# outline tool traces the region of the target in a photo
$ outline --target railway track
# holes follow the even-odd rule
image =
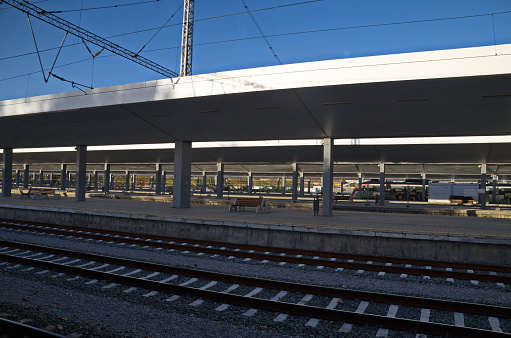
[[[102,241],[181,251],[186,253],[194,252],[201,255],[206,254],[240,258],[246,261],[251,260],[258,260],[264,262],[274,262],[282,265],[290,263],[300,266],[308,265],[322,268],[327,267],[333,268],[339,271],[346,269],[360,273],[369,271],[376,272],[379,277],[388,274],[396,274],[404,278],[410,275],[429,279],[433,277],[442,278],[454,283],[454,279],[469,280],[473,285],[482,282],[492,282],[503,288],[507,284],[511,284],[511,266],[481,264],[460,262],[429,260],[381,256],[312,251],[214,242],[121,232],[107,230],[24,222],[20,223],[14,220],[0,220],[0,227],[5,228],[29,231]]]
[[[148,294],[160,292],[168,295],[167,301],[174,301],[185,294],[196,299],[189,305],[200,306],[205,300],[215,302],[215,310],[221,312],[231,306],[236,306],[248,309],[242,315],[254,316],[259,309],[279,313],[273,321],[283,321],[289,314],[308,318],[305,325],[314,326],[321,320],[336,321],[338,332],[349,332],[353,324],[371,325],[377,330],[376,336],[386,337],[388,330],[394,330],[444,336],[475,337],[511,337],[510,333],[503,332],[501,324],[504,320],[506,328],[511,317],[511,308],[480,304],[370,292],[286,282],[275,280],[225,274],[201,270],[176,267],[121,258],[80,252],[18,242],[0,241],[0,268],[41,275],[45,273],[56,272],[58,277],[74,281],[80,276],[91,279],[84,284],[97,284],[103,289],[110,289],[122,285],[130,287],[123,292],[131,292],[138,289],[150,290]],[[434,322],[429,319],[439,317],[433,313],[438,313],[453,318],[453,324]],[[400,308],[408,308],[407,313],[414,312],[414,319],[397,317]],[[484,322],[490,330],[480,326],[469,327],[475,317],[477,323]],[[379,310],[368,311],[372,307]]]

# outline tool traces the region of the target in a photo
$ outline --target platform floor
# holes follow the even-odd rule
[[[491,218],[492,214],[499,215],[511,214],[511,209],[503,207],[497,212],[493,206],[485,211],[476,206],[460,206],[432,205],[425,203],[411,203],[407,208],[406,203],[389,203],[379,208],[380,212],[375,211],[376,206],[368,206],[362,201],[349,204],[343,201],[336,205],[343,210],[334,210],[332,217],[314,216],[311,209],[297,209],[301,204],[310,206],[309,200],[293,203],[288,199],[269,200],[271,204],[280,205],[279,209],[274,207],[270,213],[255,213],[255,207],[242,212],[229,212],[229,205],[193,204],[190,208],[182,209],[173,208],[168,196],[156,197],[154,201],[141,200],[94,198],[88,197],[85,202],[76,202],[73,197],[63,197],[59,199],[21,199],[14,193],[12,197],[0,197],[0,206],[28,205],[35,207],[63,208],[70,211],[87,209],[91,211],[153,215],[178,217],[190,220],[219,221],[227,221],[231,223],[245,223],[271,225],[283,225],[300,227],[318,227],[369,233],[385,233],[397,235],[419,234],[433,237],[440,236],[460,236],[469,241],[476,239],[497,239],[511,242],[511,219],[501,218]],[[470,211],[476,216],[478,212],[484,212],[484,217],[469,217],[424,214],[425,211],[437,212]],[[222,202],[212,198],[204,198],[199,201],[206,203],[229,203],[226,196]]]

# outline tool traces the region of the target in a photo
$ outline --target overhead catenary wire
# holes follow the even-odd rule
[[[302,31],[281,33],[266,35],[268,38],[305,34],[317,33],[340,30],[344,30],[376,27],[419,23],[452,20],[467,19],[479,17],[503,15],[511,13],[511,11],[500,11],[500,12],[476,14],[471,15],[448,17],[427,19],[371,24],[367,25],[349,26],[335,27],[322,29]],[[246,37],[198,43],[194,44],[197,46],[215,44],[227,43],[245,40],[261,39],[261,36]],[[116,35],[108,36],[107,39],[143,32],[150,30],[161,29],[162,27],[145,29]],[[0,61],[8,60],[19,57],[30,56],[38,52],[31,52],[0,58]],[[214,19],[233,15],[246,14],[248,11],[242,11],[225,15],[199,19],[200,21]],[[284,5],[253,10],[251,12],[274,9],[282,7],[307,3],[312,1],[310,1]],[[32,72],[0,79],[0,81],[10,80],[27,76],[38,73],[39,71]],[[144,53],[174,49],[179,49],[178,46],[145,50]],[[83,62],[90,59],[82,59],[55,67],[58,68],[63,67]],[[44,49],[39,51],[42,53],[58,49],[58,47]],[[82,42],[67,44],[62,48],[74,46]],[[163,27],[164,28],[179,25],[177,24],[173,24]],[[495,35],[493,39],[496,45]],[[109,55],[100,57],[108,57]],[[48,1],[46,0],[40,2]]]
[[[246,4],[245,0],[240,0],[243,4],[245,9],[247,9],[248,14],[251,18],[254,24],[267,45],[269,49],[280,65],[284,64],[283,63],[278,56],[275,50],[270,43],[268,39],[262,30],[262,29],[255,18],[253,14],[249,9],[248,5]]]
[[[507,14],[511,13],[511,11],[501,11],[501,12],[477,14],[464,16],[449,17],[417,20],[395,22],[353,26],[336,27],[313,30],[290,32],[265,35],[269,38],[305,34],[326,32],[340,30],[344,30],[366,28],[372,28],[381,26],[385,26],[420,23],[439,21],[465,19],[479,17]],[[254,36],[252,37],[248,37],[197,43],[194,45],[203,45],[225,43],[246,40],[260,39],[260,36]],[[148,31],[180,25],[182,23],[177,23],[175,24],[168,25],[161,27],[157,27],[108,36],[106,37],[108,39],[140,33]],[[32,55],[37,52],[30,52],[1,58],[0,61],[6,60],[14,58]],[[214,17],[206,18],[195,20],[197,21],[201,21],[225,17],[223,16],[216,16]],[[168,47],[164,48],[154,49],[148,51],[166,50],[178,48],[180,47]],[[233,13],[227,15],[235,15],[246,14],[247,11]],[[278,6],[275,7],[253,10],[251,12],[277,8]],[[57,49],[56,47],[42,50],[39,52],[45,52]],[[79,43],[73,43],[63,46],[64,48],[73,46]]]

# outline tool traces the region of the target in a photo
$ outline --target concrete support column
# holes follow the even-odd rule
[[[216,183],[217,195],[217,199],[221,199],[223,198],[224,180],[224,164],[222,163],[217,163],[217,170]]]
[[[482,192],[481,193],[481,209],[486,209],[487,200],[486,189],[486,177],[487,171],[486,164],[481,164],[481,179],[480,188]]]
[[[380,188],[379,205],[383,206],[385,203],[385,165],[386,164],[382,163],[379,165],[380,169]]]
[[[17,169],[16,172],[16,185],[18,188],[21,184],[21,174],[20,170]]]
[[[248,181],[247,188],[248,195],[252,195],[253,193],[253,175],[250,171],[248,174],[247,181]]]
[[[422,175],[421,173],[422,183],[422,197],[421,199],[424,203],[426,200],[426,175],[424,172]]]
[[[61,172],[60,176],[61,190],[66,190],[67,188],[67,164],[61,164]]]
[[[334,139],[330,138],[325,138],[323,141],[323,171],[322,182],[323,204],[323,216],[333,216],[333,177]]]
[[[39,173],[39,186],[42,187],[44,186],[44,174],[43,170],[40,170]]]
[[[173,208],[190,208],[190,196],[191,174],[192,148],[192,142],[184,141],[176,141],[174,153],[174,174],[173,197]]]
[[[202,175],[202,189],[201,189],[203,194],[206,194],[207,192],[207,172],[204,171]]]
[[[284,195],[286,194],[286,178],[284,175],[281,180],[281,194]]]
[[[309,179],[308,182],[308,188],[307,191],[308,189],[308,194],[312,193],[311,192],[311,179]]]
[[[297,163],[293,163],[292,166],[292,171],[293,169],[292,176],[292,201],[297,201],[298,197],[298,167]]]
[[[161,188],[163,193],[167,192],[166,191],[166,182],[167,172],[165,171],[162,172],[161,181]]]
[[[363,179],[363,175],[362,173],[358,173],[358,185],[357,198],[361,199],[362,197],[362,187]]]
[[[94,191],[97,191],[98,189],[98,171],[95,170],[93,173],[93,185]]]
[[[157,163],[156,166],[156,170],[155,177],[156,175],[155,184],[155,194],[157,195],[161,195],[162,190],[161,187],[162,169],[162,165],[159,163]]]
[[[492,178],[492,183],[493,187],[492,192],[492,203],[496,204],[497,203],[498,203],[497,199],[498,193],[498,177],[497,175],[493,175]]]
[[[107,192],[108,194],[110,190],[111,178],[111,174],[110,172],[111,168],[110,164],[106,163],[104,167],[104,179],[103,190],[106,195]]]
[[[126,192],[130,191],[130,175],[131,177],[130,171],[126,171],[125,174],[125,188]]]
[[[49,183],[50,187],[53,187],[54,185],[54,173],[52,172],[50,172],[49,177]]]
[[[12,177],[13,155],[13,148],[3,148],[3,155],[2,178],[2,197],[11,197],[12,183]]]
[[[134,174],[132,176],[131,185],[131,189],[134,190],[136,189],[136,176],[138,175]]]
[[[86,170],[87,150],[87,146],[81,145],[76,147],[77,152],[76,155],[76,179],[75,188],[76,186],[75,195],[75,201],[85,201],[86,187],[86,174],[87,176]]]
[[[24,165],[23,182],[23,188],[28,188],[29,184],[29,180],[30,170],[29,172],[30,166],[26,164]]]
[[[301,171],[299,175],[300,187],[300,191],[299,195],[300,197],[304,197],[305,193],[305,182],[304,173],[302,172]]]

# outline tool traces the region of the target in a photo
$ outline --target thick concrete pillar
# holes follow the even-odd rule
[[[203,194],[206,194],[207,192],[207,172],[204,171],[202,175],[202,189],[201,189]]]
[[[16,185],[18,188],[21,184],[21,173],[19,169],[17,169],[16,172]]]
[[[323,216],[333,216],[333,176],[334,140],[331,138],[325,138],[323,141],[323,170],[322,183],[323,205]]]
[[[11,197],[12,183],[12,177],[13,155],[13,148],[3,148],[3,155],[2,178],[2,197]]]
[[[52,172],[50,172],[49,177],[49,183],[50,187],[53,187],[54,185],[54,173]]]
[[[217,170],[216,183],[217,195],[217,199],[222,199],[223,197],[224,183],[224,164],[222,163],[217,163]]]
[[[281,194],[284,195],[286,194],[286,178],[284,175],[281,180]]]
[[[486,177],[487,171],[486,164],[481,164],[481,181],[480,185],[481,193],[481,209],[486,209],[487,200],[486,189]]]
[[[176,141],[174,152],[174,175],[173,198],[173,208],[190,208],[190,196],[191,174],[192,147],[192,143],[187,141]]]
[[[297,201],[298,197],[298,167],[297,163],[293,163],[292,166],[292,171],[293,169],[292,176],[292,201]]]
[[[386,164],[382,163],[379,165],[380,169],[380,188],[379,205],[383,206],[385,203],[385,165]]]
[[[86,170],[87,150],[87,146],[81,145],[76,147],[77,152],[76,155],[76,166],[75,201],[85,201],[86,187],[86,174],[87,176]]]
[[[61,164],[61,172],[60,176],[61,190],[66,190],[67,188],[67,164]]]
[[[126,192],[130,191],[130,175],[131,177],[130,171],[126,171],[125,174],[125,188]]]
[[[97,191],[98,189],[98,175],[99,177],[98,171],[95,170],[93,173],[93,185],[94,191]]]
[[[167,172],[165,171],[162,172],[161,181],[161,185],[162,193],[165,193],[166,191],[166,180]]]
[[[302,172],[301,171],[299,175],[300,185],[300,191],[299,195],[300,197],[304,197],[305,193],[305,182],[304,173]]]
[[[156,175],[155,184],[155,194],[157,195],[161,195],[162,190],[161,187],[162,169],[162,165],[159,163],[157,163],[156,166],[156,170],[155,177]]]
[[[103,192],[106,193],[104,194],[109,193],[110,189],[111,181],[111,171],[110,173],[111,168],[110,164],[106,163],[104,167],[104,177]]]
[[[426,200],[426,175],[424,172],[422,175],[421,173],[422,183],[422,197],[421,199],[424,203]]]
[[[132,176],[131,185],[131,189],[134,190],[136,189],[136,176],[138,175],[134,174]]]
[[[363,175],[362,173],[358,173],[358,185],[357,198],[360,199],[362,198],[362,187],[363,179]]]
[[[44,186],[44,174],[43,170],[40,170],[39,173],[39,186],[42,187]]]
[[[498,203],[497,199],[498,193],[498,176],[496,175],[492,175],[492,203],[496,204],[497,203]]]
[[[24,165],[23,182],[23,188],[28,188],[29,184],[30,166],[26,164]]]
[[[248,174],[247,181],[248,181],[247,188],[248,195],[252,195],[253,193],[253,175],[250,171]]]

